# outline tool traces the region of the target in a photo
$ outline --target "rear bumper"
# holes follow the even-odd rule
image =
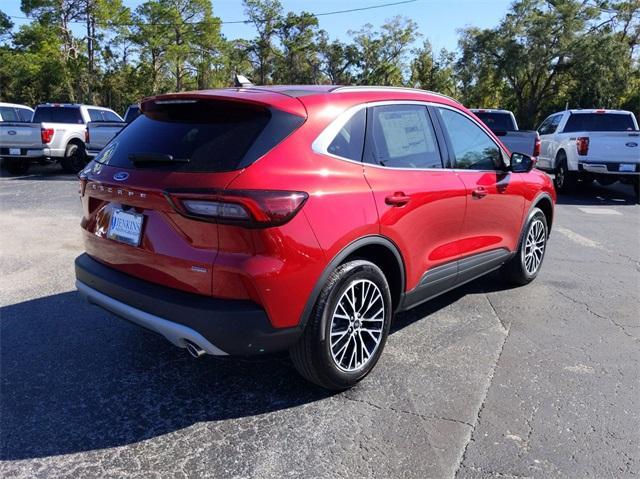
[[[582,172],[586,172],[595,174],[612,175],[616,176],[621,175],[640,175],[640,165],[630,162],[626,163],[612,162],[600,163],[588,162],[578,162],[578,170]],[[627,164],[634,164],[634,171],[620,171],[620,164],[626,165]]]
[[[7,158],[16,159],[33,160],[45,157],[50,156],[50,149],[46,148],[12,148],[4,147],[0,149],[0,157]],[[19,154],[11,153],[11,150],[19,150]]]
[[[199,346],[209,354],[218,355],[253,355],[285,350],[297,340],[301,332],[298,328],[277,329],[272,327],[265,311],[253,302],[240,300],[224,300],[183,292],[144,281],[112,269],[83,254],[75,260],[76,284],[79,292],[90,302],[134,323],[160,334],[177,346],[186,347],[187,340]]]

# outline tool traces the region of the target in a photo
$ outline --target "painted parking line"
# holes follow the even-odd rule
[[[559,226],[555,226],[554,230],[559,233],[571,240],[583,246],[594,248],[602,248],[602,246],[597,242],[575,232],[567,228]]]
[[[588,214],[605,215],[622,215],[622,213],[614,209],[609,208],[589,207],[578,207],[578,209],[584,213]]]

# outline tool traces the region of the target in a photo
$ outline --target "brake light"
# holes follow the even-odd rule
[[[43,144],[47,144],[51,142],[54,134],[54,129],[52,128],[41,128],[41,140]]]
[[[589,146],[589,138],[587,137],[578,137],[576,140],[577,150],[578,154],[582,156],[584,156],[588,154]]]
[[[85,139],[85,144],[89,144],[90,143],[89,138],[90,140],[89,132],[88,128],[86,129],[85,130],[85,135],[84,133]]]
[[[278,226],[286,223],[293,218],[309,196],[305,192],[258,190],[233,190],[221,191],[199,190],[171,190],[164,193],[172,206],[178,213],[198,220],[256,228]]]
[[[534,145],[533,157],[537,157],[540,155],[541,149],[541,142],[539,134],[536,133],[536,137]]]

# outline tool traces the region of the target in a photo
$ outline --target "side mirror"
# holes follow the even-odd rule
[[[531,171],[535,165],[536,160],[530,156],[520,153],[515,152],[511,154],[510,163],[510,171],[517,173],[525,173]]]

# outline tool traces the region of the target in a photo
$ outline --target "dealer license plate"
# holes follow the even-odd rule
[[[113,211],[107,234],[107,238],[134,246],[138,246],[140,243],[142,228],[144,217],[142,214],[117,209]]]
[[[21,154],[21,150],[18,148],[10,148],[9,150],[9,154],[12,155],[19,155]]]
[[[619,167],[619,171],[622,172],[635,172],[635,164],[620,164]]]

